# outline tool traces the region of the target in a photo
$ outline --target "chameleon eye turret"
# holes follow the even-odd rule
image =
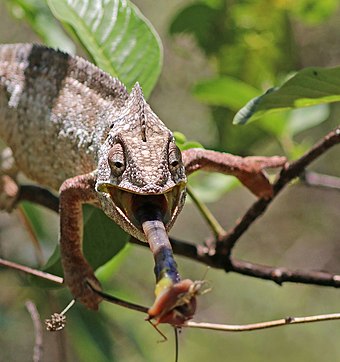
[[[116,177],[118,177],[122,175],[126,167],[125,157],[122,145],[119,143],[117,143],[109,150],[108,155],[108,162],[111,169],[112,174]]]

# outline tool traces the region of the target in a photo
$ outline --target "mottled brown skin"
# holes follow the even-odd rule
[[[199,149],[185,151],[181,154],[175,144],[173,135],[154,113],[144,99],[141,89],[137,83],[130,95],[123,84],[83,59],[41,46],[29,44],[0,45],[0,137],[11,150],[12,155],[0,163],[0,208],[9,209],[15,205],[15,195],[6,192],[6,179],[15,180],[18,170],[40,185],[60,191],[60,242],[65,281],[75,298],[91,309],[97,309],[101,299],[86,283],[91,283],[98,288],[99,284],[92,269],[83,257],[82,248],[82,203],[89,203],[102,208],[104,212],[126,231],[141,240],[146,241],[140,226],[134,216],[134,208],[141,205],[153,195],[165,195],[156,199],[162,204],[166,230],[170,229],[183,206],[185,198],[186,174],[202,169],[235,175],[254,193],[261,197],[270,197],[272,192],[271,186],[262,171],[263,167],[279,167],[286,161],[282,158],[245,158]]]

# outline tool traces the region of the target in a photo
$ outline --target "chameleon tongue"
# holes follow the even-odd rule
[[[152,204],[146,204],[138,210],[138,217],[140,221],[151,250],[154,256],[156,280],[158,284],[163,278],[170,278],[169,282],[175,283],[179,282],[180,278],[177,269],[177,265],[174,259],[172,249],[162,218],[162,212]]]
[[[188,279],[181,281],[173,255],[172,249],[162,218],[162,214],[159,208],[154,205],[146,204],[138,210],[138,218],[155,259],[155,272],[157,284],[155,289],[156,299],[153,305],[148,312],[149,316],[148,320],[155,319],[157,323],[168,323],[177,326],[181,325],[191,318],[195,312],[196,308],[196,291],[194,291],[194,282]]]

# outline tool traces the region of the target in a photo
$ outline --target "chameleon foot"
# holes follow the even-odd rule
[[[13,178],[7,175],[1,175],[0,178],[0,210],[4,210],[8,212],[10,212],[15,208],[17,201],[19,193],[19,186]]]
[[[65,275],[64,279],[66,284],[69,288],[75,299],[85,305],[89,309],[94,310],[98,310],[99,304],[102,300],[102,297],[97,294],[90,286],[93,286],[94,289],[101,290],[101,287],[99,282],[95,276],[90,266],[86,264],[81,265],[77,264],[77,270],[67,271],[66,272],[67,268],[65,268]]]

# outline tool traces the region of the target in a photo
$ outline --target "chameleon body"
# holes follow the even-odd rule
[[[140,85],[136,84],[130,94],[122,83],[80,57],[73,56],[43,46],[28,44],[0,45],[0,137],[11,150],[13,158],[11,175],[14,179],[18,170],[41,185],[60,192],[60,240],[62,264],[66,283],[75,297],[91,309],[97,309],[101,298],[87,285],[100,286],[82,253],[82,203],[90,203],[100,208],[127,232],[142,241],[147,241],[137,213],[147,205],[156,207],[160,212],[166,231],[170,229],[184,204],[186,175],[200,169],[234,175],[257,196],[270,197],[273,189],[262,171],[264,167],[279,167],[286,161],[280,157],[264,157],[246,158],[200,149],[192,149],[181,153],[175,144],[174,136],[152,110],[145,100]],[[8,170],[2,165],[0,171],[0,176],[4,176]]]

